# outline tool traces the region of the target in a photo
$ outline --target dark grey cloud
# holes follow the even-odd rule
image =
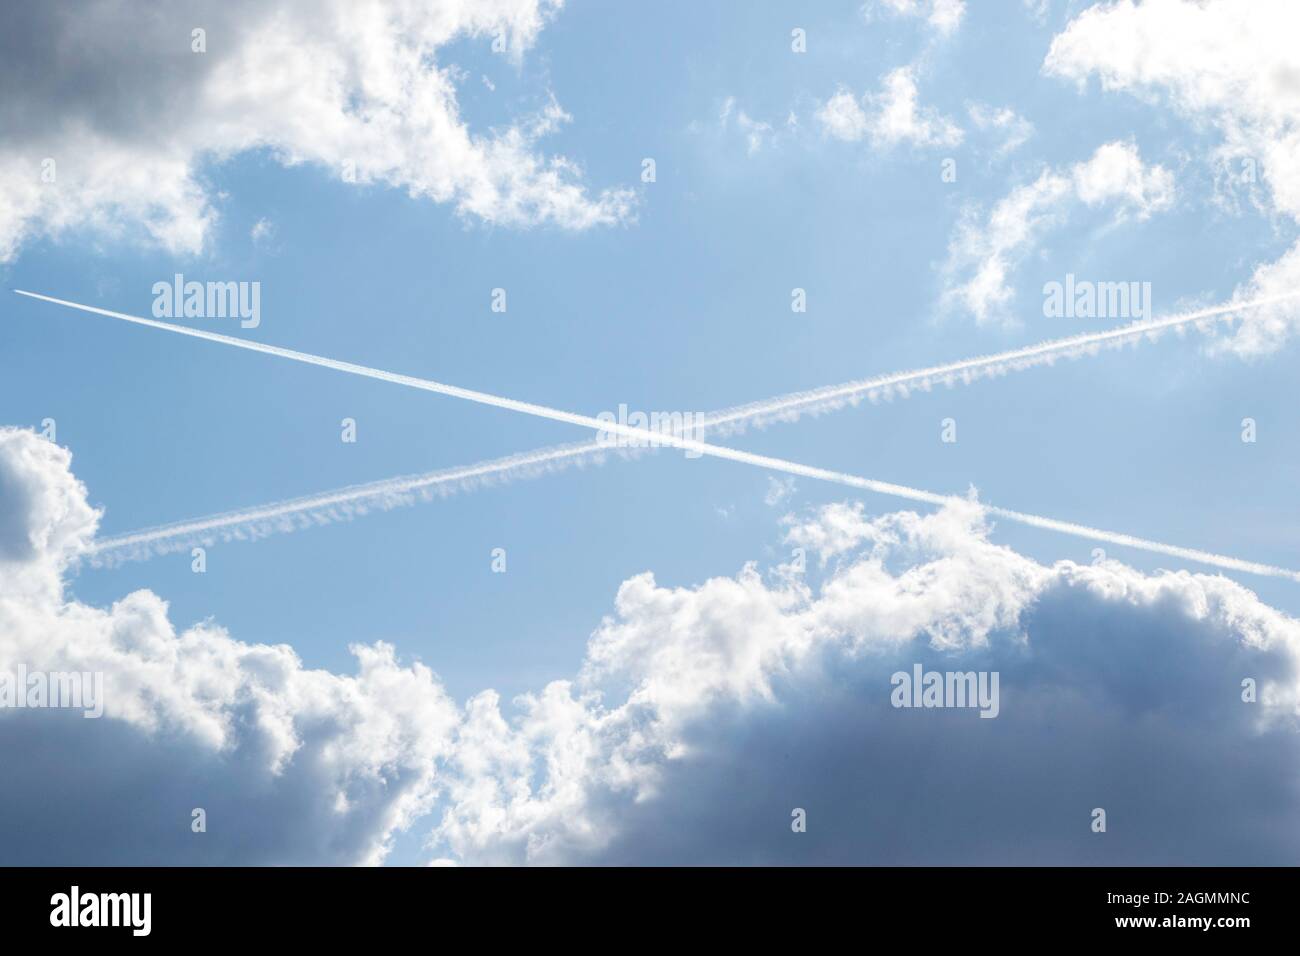
[[[176,633],[158,596],[141,590],[104,609],[67,599],[60,588],[69,560],[97,522],[65,453],[28,430],[0,429],[0,514],[10,514],[0,543],[0,670],[103,672],[105,714],[89,721],[74,709],[0,709],[0,846],[7,863],[109,864],[182,863],[328,864],[378,861],[397,831],[432,832],[430,855],[470,862],[693,864],[1274,864],[1295,862],[1300,850],[1300,740],[1296,725],[1300,625],[1223,577],[1164,572],[1148,576],[1118,564],[1042,566],[988,541],[977,505],[848,521],[843,505],[823,509],[809,520],[836,525],[837,556],[815,582],[750,569],[691,588],[664,589],[647,574],[626,581],[593,636],[579,677],[522,698],[506,711],[489,691],[458,707],[427,668],[401,664],[387,645],[358,646],[355,676],[305,670],[290,647],[246,644],[211,624]],[[919,663],[925,670],[998,672],[998,717],[984,720],[975,709],[893,708],[890,675]],[[1106,809],[1108,832],[1090,832],[1092,808]],[[1257,681],[1259,702],[1242,702],[1241,680]],[[792,809],[807,811],[807,833],[791,832]],[[207,833],[192,833],[190,811],[207,812]]]
[[[1292,865],[1300,860],[1300,735],[1286,722],[1261,731],[1259,705],[1241,702],[1241,678],[1295,683],[1294,661],[1284,654],[1246,650],[1231,631],[1189,617],[1173,599],[1142,607],[1108,601],[1083,588],[1059,584],[1045,592],[1023,619],[1024,646],[1004,632],[986,653],[905,652],[884,658],[822,657],[816,670],[779,683],[776,703],[745,712],[722,706],[694,727],[691,757],[668,765],[658,800],[624,806],[620,838],[585,860],[604,864],[1085,865]],[[932,670],[1000,670],[1001,709],[997,719],[980,719],[973,711],[895,709],[889,705],[889,675],[917,662]],[[1089,829],[1095,806],[1107,810],[1107,833]],[[807,833],[791,832],[794,807],[807,810]]]

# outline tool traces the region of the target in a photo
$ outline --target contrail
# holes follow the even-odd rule
[[[1101,347],[1117,347],[1146,338],[1156,338],[1162,331],[1210,321],[1229,321],[1239,312],[1300,298],[1300,291],[1216,306],[1157,319],[1145,320],[1106,330],[1051,340],[1011,350],[910,371],[903,371],[821,388],[787,394],[770,399],[738,406],[704,416],[701,426],[729,435],[749,425],[761,425],[775,421],[793,421],[805,414],[816,414],[860,402],[864,397],[872,401],[898,394],[905,397],[914,389],[928,390],[936,384],[969,383],[977,379],[1051,363],[1058,359],[1093,353]]]
[[[653,435],[665,443],[704,454],[703,448],[690,447],[692,440],[644,429],[635,428],[616,422],[602,422],[595,418],[413,376],[409,376],[267,344],[112,311],[21,290],[14,290],[17,294],[79,310],[171,332],[304,363],[445,395],[529,415],[614,433],[637,440]]]
[[[545,448],[470,465],[364,483],[269,504],[159,526],[94,541],[87,557],[96,566],[113,565],[186,549],[193,544],[256,539],[272,534],[347,520],[374,510],[387,510],[422,500],[430,500],[492,483],[552,473],[570,465],[581,465],[609,450],[631,454],[636,449],[606,449],[593,441]]]
[[[1192,324],[1231,320],[1236,313],[1300,298],[1299,291],[1130,323],[1120,327],[1051,340],[1011,350],[908,371],[897,372],[816,389],[791,393],[703,415],[695,427],[733,433],[750,424],[760,425],[774,421],[792,421],[808,413],[815,414],[884,395],[907,394],[913,389],[928,389],[938,383],[952,385],[1054,362],[1058,358],[1078,356],[1103,347],[1116,347],[1148,337],[1155,338],[1163,331]],[[253,341],[107,310],[22,290],[14,290],[17,294],[75,309],[251,350],[531,414],[539,414],[543,407],[427,380],[352,364]],[[542,416],[587,426],[584,416],[573,416],[553,410]]]
[[[560,446],[456,468],[356,485],[325,493],[153,528],[94,542],[89,558],[93,565],[108,565],[185,549],[193,543],[254,539],[273,533],[344,520],[376,508],[383,510],[410,503],[416,496],[426,500],[436,496],[445,496],[501,478],[511,479],[548,473],[583,461],[586,455],[607,450],[593,442]],[[1085,539],[1164,555],[1229,570],[1300,581],[1300,572],[989,505],[982,505],[987,514],[1029,526]],[[780,470],[859,489],[939,506],[967,499],[769,459]]]
[[[526,415],[584,427],[602,434],[613,434],[652,446],[663,445],[819,480],[835,473],[784,460],[737,450],[700,441],[672,432],[632,426],[613,420],[607,420],[426,379],[386,371],[258,342],[133,316],[32,293],[16,290],[20,294],[73,308],[159,329],[335,370],[449,396]],[[879,483],[882,490],[902,487]]]
[[[960,498],[861,477],[707,443],[666,432],[658,432],[429,380],[403,375],[210,332],[186,328],[26,292],[20,294],[69,307],[196,337],[463,399],[538,417],[587,427],[601,433],[613,433],[650,445],[661,444],[780,472],[938,506],[964,500]],[[1168,544],[992,506],[985,506],[989,514],[1038,528],[1190,560],[1227,569],[1300,581],[1300,572]],[[318,508],[329,506],[325,496],[298,500],[297,511],[303,511],[302,502],[316,500]],[[477,478],[489,473],[492,462],[484,466],[468,466]],[[275,505],[262,509],[263,520],[271,520]],[[502,464],[500,471],[519,466]],[[191,534],[198,523],[191,523]]]

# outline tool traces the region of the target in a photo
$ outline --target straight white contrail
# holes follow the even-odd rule
[[[942,505],[963,499],[811,466],[698,441],[680,435],[654,431],[429,380],[394,373],[196,329],[181,327],[32,293],[19,292],[24,295],[65,306],[166,330],[420,389],[538,417],[578,425],[603,433],[613,433],[652,445],[662,444],[815,480],[825,481],[932,505]],[[990,514],[1033,527],[1144,550],[1234,570],[1300,581],[1300,572],[1168,544],[992,506],[984,506]],[[318,497],[298,500],[297,510],[303,510],[302,502],[316,500],[318,508],[330,506]],[[482,466],[469,466],[478,478],[489,472]],[[273,505],[262,511],[264,520],[270,519]],[[136,544],[145,543],[136,535]]]
[[[1198,323],[1231,320],[1237,313],[1300,298],[1300,291],[1186,312],[1162,318],[1140,321],[1102,331],[1055,339],[1011,350],[913,370],[891,373],[841,384],[787,394],[703,415],[696,427],[730,433],[752,424],[794,420],[806,413],[818,413],[884,395],[907,394],[913,389],[929,389],[935,384],[968,383],[977,379],[1054,362],[1057,358],[1070,357],[1158,336],[1163,331]],[[269,354],[530,414],[539,414],[543,407],[427,380],[352,364],[253,341],[112,311],[17,289],[17,294],[91,313]],[[548,408],[543,416],[586,426],[590,420]]]
[[[702,442],[676,433],[631,426],[615,420],[607,420],[417,377],[400,374],[271,345],[97,308],[15,289],[22,295],[61,305],[171,332],[427,391],[535,417],[581,426],[605,434],[615,434],[652,447],[662,445],[815,479],[836,480],[828,477],[836,473],[783,460]],[[902,487],[876,482],[882,493],[892,493]],[[921,497],[929,494],[917,492],[911,496],[919,500],[928,500],[937,496]]]

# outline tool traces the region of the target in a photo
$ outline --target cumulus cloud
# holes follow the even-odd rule
[[[917,80],[932,52],[957,30],[965,14],[965,4],[960,0],[880,0],[867,3],[860,9],[864,19],[870,24],[878,12],[889,18],[922,19],[929,29],[926,47],[913,62],[894,69],[881,77],[879,89],[859,96],[843,85],[817,108],[814,115],[824,134],[847,143],[867,139],[877,151],[903,145],[919,147],[948,147],[961,144],[965,133],[956,123],[933,108],[920,104]]]
[[[0,500],[5,504],[0,513],[0,594],[27,597],[38,601],[55,602],[62,596],[62,569],[89,545],[97,529],[100,513],[88,505],[85,487],[70,474],[70,453],[50,442],[38,439],[32,432],[0,430]]]
[[[66,596],[63,578],[98,523],[66,454],[29,431],[2,429],[0,453],[0,669],[101,670],[106,682],[103,720],[55,710],[0,711],[0,760],[19,771],[0,781],[7,858],[14,862],[376,863],[401,829],[427,828],[431,860],[471,863],[650,862],[1276,862],[1300,850],[1296,719],[1300,624],[1223,577],[1166,572],[1146,576],[1115,562],[1045,566],[991,541],[984,512],[971,500],[928,514],[869,515],[860,504],[835,504],[786,520],[786,546],[806,548],[817,560],[669,587],[647,572],[624,581],[575,675],[505,703],[490,689],[457,706],[427,666],[402,663],[388,645],[357,646],[353,676],[306,669],[288,645],[245,644],[212,623],[176,632],[163,599],[141,590],[102,610]],[[1001,676],[1001,712],[993,721],[959,710],[898,710],[890,706],[890,674],[915,663],[938,670],[997,670]],[[1111,831],[1097,836],[1088,827],[1094,806],[1107,808]],[[191,808],[208,810],[208,832],[189,832]],[[792,808],[808,810],[808,833],[790,832]],[[1259,702],[1242,702],[1240,681],[1258,680]]]
[[[868,118],[858,101],[857,97],[849,90],[841,88],[818,109],[816,116],[825,131],[835,138],[846,141],[856,141],[862,139],[869,130]]]
[[[1215,127],[1223,139],[1211,159],[1225,171],[1227,183],[1250,189],[1257,175],[1274,207],[1281,215],[1300,222],[1300,70],[1296,63],[1292,39],[1300,29],[1300,7],[1286,0],[1261,0],[1247,4],[1153,0],[1139,5],[1125,1],[1091,7],[1076,16],[1053,41],[1043,65],[1044,73],[1075,81],[1082,88],[1095,75],[1104,91],[1123,91],[1154,104],[1165,103],[1197,125]],[[1271,307],[1267,314],[1242,326],[1224,348],[1248,357],[1278,349],[1300,326],[1300,307],[1288,302]],[[1248,299],[1300,289],[1300,243],[1276,261],[1260,265],[1237,293]]]
[[[945,306],[964,308],[981,324],[996,322],[1016,324],[1005,308],[1012,300],[1011,274],[1045,232],[1065,222],[1074,207],[1112,207],[1115,222],[1130,218],[1141,220],[1170,207],[1175,199],[1174,175],[1160,164],[1144,165],[1135,144],[1118,141],[1100,146],[1091,157],[1064,170],[1046,169],[1033,182],[1017,187],[995,204],[985,218],[972,207],[968,208],[950,244],[945,271],[947,282],[944,298]]]
[[[315,163],[344,181],[392,186],[453,207],[465,217],[512,226],[551,224],[574,230],[629,218],[633,195],[623,188],[592,194],[583,186],[581,169],[571,160],[538,152],[538,142],[570,117],[552,100],[535,114],[482,133],[471,132],[459,110],[454,72],[437,64],[438,51],[459,38],[502,42],[515,57],[529,47],[560,5],[559,0],[427,3],[354,0],[203,3],[192,0],[143,8],[126,21],[111,0],[81,4],[7,4],[0,13],[0,128],[0,262],[12,260],[29,239],[83,227],[118,236],[137,235],[179,254],[201,252],[219,213],[202,168],[248,150],[263,150],[284,164]],[[192,31],[202,29],[202,53]]]
[[[65,597],[66,566],[93,536],[100,515],[86,504],[86,490],[69,471],[70,455],[29,431],[0,428],[0,630],[0,669],[8,673],[103,673],[104,718],[86,721],[79,710],[0,710],[0,752],[11,771],[0,784],[0,808],[6,824],[6,858],[15,863],[283,862],[354,863],[380,860],[390,835],[426,810],[433,791],[435,758],[445,750],[458,712],[425,666],[401,666],[389,645],[357,646],[358,672],[350,677],[306,669],[290,646],[243,644],[215,625],[204,624],[178,633],[169,620],[167,603],[149,591],[135,591],[104,610]],[[209,833],[190,833],[191,810],[197,806],[209,814]]]
[[[1295,722],[1298,625],[1224,578],[1164,572],[1148,577],[1117,564],[1043,566],[989,541],[978,506],[970,504],[923,517],[909,512],[872,519],[857,505],[835,505],[794,524],[787,539],[817,551],[830,570],[816,587],[786,565],[765,578],[755,566],[692,588],[662,586],[648,573],[623,583],[612,616],[594,633],[580,678],[522,698],[512,723],[492,696],[476,701],[474,738],[494,762],[468,777],[436,836],[460,858],[477,862],[1163,863],[1284,860],[1299,846]],[[998,670],[1003,709],[996,720],[981,720],[972,712],[895,710],[889,703],[890,675],[917,662],[932,670]],[[1263,689],[1263,703],[1242,702],[1240,680],[1253,675]],[[1112,827],[1105,837],[1090,833],[1091,811],[1106,807]],[[794,835],[788,825],[795,807],[808,811],[809,833]],[[527,783],[535,767],[545,767],[541,786]]]
[[[878,149],[908,144],[922,147],[955,146],[963,140],[963,131],[947,118],[930,108],[919,106],[915,66],[905,66],[894,70],[884,77],[880,91],[865,95],[860,103],[851,91],[842,88],[817,109],[816,116],[826,134],[843,141],[858,141],[868,137]]]

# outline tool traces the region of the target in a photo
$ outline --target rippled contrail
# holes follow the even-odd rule
[[[541,418],[560,421],[654,445],[665,445],[815,480],[820,480],[933,505],[942,505],[964,499],[711,444],[680,435],[654,431],[426,379],[409,376],[201,330],[187,328],[27,292],[19,292],[30,297],[147,326],[446,395]],[[1300,580],[1300,572],[1030,514],[992,506],[984,506],[990,514],[1030,526],[1117,545],[1140,549],[1237,571]],[[353,486],[351,500],[346,497],[350,490],[283,502],[277,515],[275,505],[124,536],[115,547],[141,546],[165,536],[197,533],[205,523],[224,521],[230,528],[233,516],[243,516],[242,520],[267,522],[289,514],[340,506],[360,499],[355,489],[368,488],[367,496],[377,501],[375,488],[421,480],[397,479],[366,486]],[[443,473],[470,472],[440,483],[470,480],[512,468],[529,467],[529,463],[504,459]],[[547,459],[552,463],[562,460],[569,453],[580,454],[585,446],[576,445]],[[513,458],[547,456],[551,449]],[[547,460],[536,460],[531,466],[544,468]],[[1224,312],[1239,310],[1244,306],[1220,307]],[[1209,316],[1200,314],[1182,321],[1196,321]],[[434,487],[441,482],[429,481],[420,487]],[[1260,304],[1293,296],[1256,301]],[[345,496],[332,503],[329,499],[341,494]],[[1146,328],[1130,334],[1147,334]],[[757,404],[769,409],[771,402]]]
[[[1148,320],[1096,332],[1050,340],[1019,348],[910,371],[896,372],[841,384],[787,394],[766,400],[741,405],[705,416],[704,425],[726,434],[753,425],[776,421],[792,421],[806,414],[832,410],[867,399],[873,401],[896,394],[905,396],[914,389],[928,390],[937,384],[953,385],[1055,362],[1059,359],[1094,353],[1100,348],[1118,347],[1147,338],[1156,339],[1163,331],[1197,324],[1231,320],[1237,313],[1300,298],[1300,291],[1286,294],[1230,303]]]
[[[415,498],[430,499],[503,479],[509,480],[548,473],[583,461],[590,453],[608,451],[594,442],[555,447],[467,466],[347,487],[330,492],[154,528],[96,541],[89,556],[92,564],[108,565],[186,549],[195,543],[254,539],[278,532],[345,520],[372,510],[384,510],[411,502]],[[983,504],[990,515],[1045,530],[1182,559],[1234,571],[1300,581],[1300,572],[1003,508]],[[766,458],[763,467],[937,506],[966,499]]]

